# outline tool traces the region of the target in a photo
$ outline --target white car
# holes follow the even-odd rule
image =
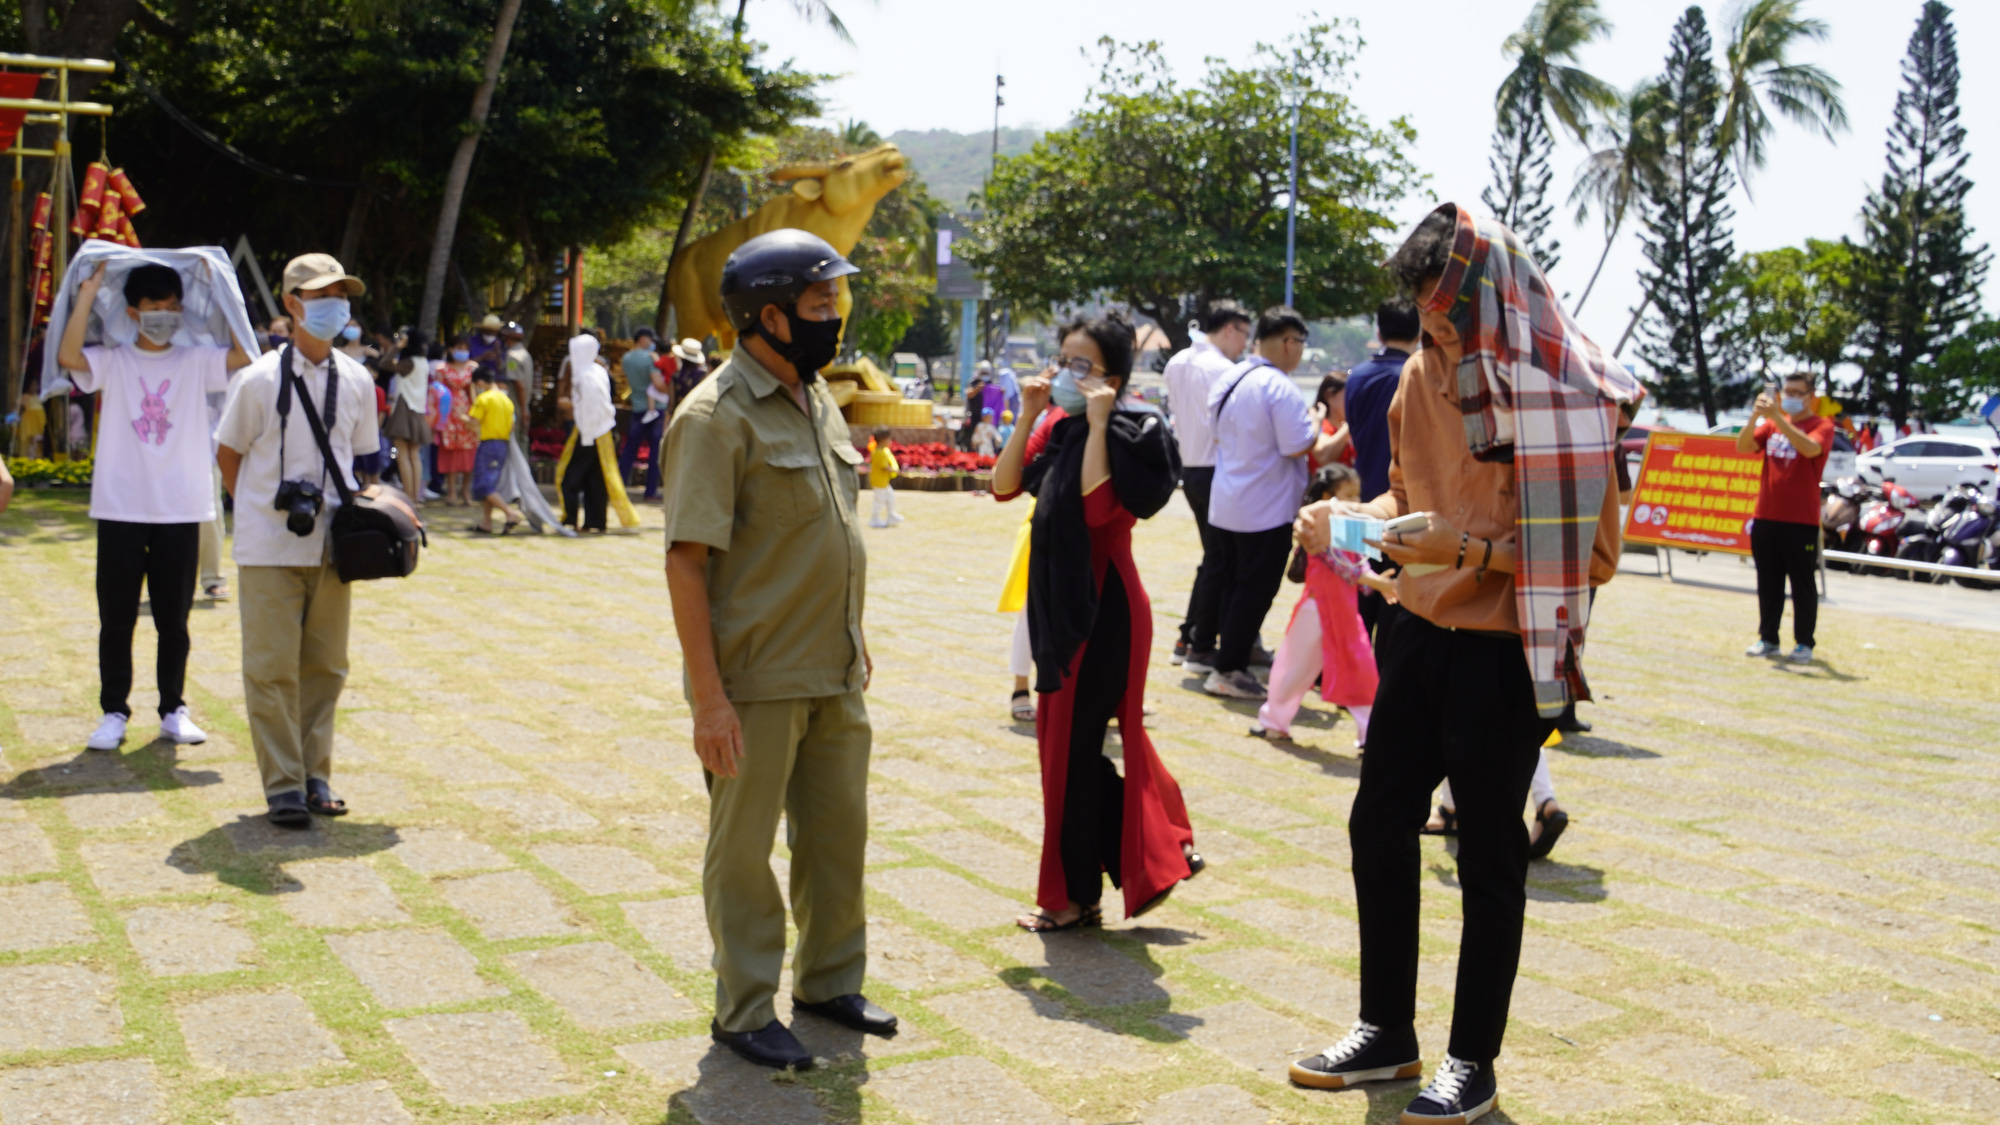
[[[1990,492],[2000,471],[2000,437],[1914,434],[1859,455],[1856,467],[1861,478],[1875,485],[1891,479],[1910,491],[1921,502],[1933,501],[1958,484],[1971,483],[1984,492]]]

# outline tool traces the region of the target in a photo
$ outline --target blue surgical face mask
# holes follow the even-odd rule
[[[454,349],[451,353],[452,359],[457,362],[466,362],[469,358],[469,350],[465,349]]]
[[[350,302],[344,297],[327,297],[312,299],[302,299],[303,313],[298,326],[300,330],[317,339],[331,342],[351,318]]]
[[[1801,413],[1805,410],[1805,399],[1801,397],[1785,396],[1780,399],[1781,408],[1787,415],[1795,415]]]
[[[1077,386],[1075,373],[1065,367],[1056,377],[1051,388],[1051,398],[1054,404],[1070,415],[1080,415],[1084,413],[1087,401],[1083,393]]]
[[[350,325],[342,330],[341,335],[343,339],[349,342],[358,341],[361,335],[361,331],[358,326]]]

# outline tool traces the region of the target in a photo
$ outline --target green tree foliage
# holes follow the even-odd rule
[[[1990,394],[2000,394],[2000,321],[1982,315],[1941,348],[1933,361],[1919,366],[1917,405],[1926,417],[1942,421],[1955,418]]]
[[[1552,176],[1549,162],[1554,142],[1538,104],[1521,107],[1502,107],[1493,138],[1489,167],[1495,180],[1482,194],[1482,200],[1498,219],[1521,238],[1545,272],[1553,270],[1560,260],[1560,243],[1547,235],[1555,206],[1546,199]],[[1540,90],[1531,87],[1525,95],[1531,103],[1539,103]]]
[[[1320,24],[1277,46],[1259,45],[1255,69],[1234,69],[1214,60],[1198,83],[1184,86],[1170,75],[1158,44],[1117,45],[1106,39],[1101,74],[1075,124],[1049,134],[1026,156],[1002,159],[991,190],[991,212],[968,239],[967,257],[988,272],[997,296],[1027,308],[1105,297],[1125,303],[1158,322],[1177,349],[1186,346],[1188,312],[1214,298],[1232,296],[1254,307],[1277,303],[1283,291],[1290,112],[1272,76],[1307,89],[1300,123],[1296,306],[1309,318],[1345,317],[1370,309],[1382,293],[1380,235],[1394,226],[1383,211],[1421,182],[1404,154],[1415,133],[1402,118],[1376,130],[1342,92],[1359,43],[1350,27]]]
[[[1841,84],[1817,66],[1789,61],[1793,48],[1805,40],[1823,41],[1830,31],[1825,21],[1798,15],[1804,0],[1753,0],[1739,10],[1726,54],[1726,88],[1719,143],[1731,153],[1747,191],[1751,175],[1766,164],[1767,139],[1774,125],[1763,103],[1766,99],[1783,115],[1832,141],[1836,131],[1845,131],[1847,121],[1840,93]]]
[[[1739,305],[1734,351],[1755,364],[1759,383],[1798,366],[1816,370],[1825,387],[1833,365],[1845,358],[1860,321],[1849,300],[1856,266],[1853,248],[1844,242],[1809,239],[1803,248],[1791,247],[1743,255],[1733,267],[1723,287]]]
[[[1928,0],[1923,9],[1903,63],[1904,88],[1899,94],[1888,141],[1888,171],[1863,206],[1864,241],[1857,301],[1862,317],[1862,363],[1866,395],[1900,425],[1919,401],[1942,401],[1950,392],[1924,381],[1944,370],[1937,357],[1955,331],[1978,311],[1979,291],[1991,258],[1984,243],[1977,243],[1963,206],[1972,182],[1965,176],[1965,129],[1959,121],[1958,93],[1959,67],[1950,8],[1936,0]]]
[[[1669,407],[1699,407],[1712,427],[1720,409],[1739,398],[1741,376],[1726,370],[1727,316],[1733,309],[1721,284],[1734,258],[1730,223],[1735,215],[1727,200],[1734,183],[1726,150],[1719,145],[1724,92],[1712,61],[1712,43],[1702,9],[1690,5],[1675,26],[1659,91],[1662,146],[1658,165],[1644,177],[1644,251],[1648,264],[1640,278],[1652,310],[1646,319],[1642,356],[1657,370],[1659,403]]]
[[[1496,128],[1490,162],[1495,181],[1482,197],[1488,208],[1528,244],[1544,271],[1552,271],[1559,260],[1559,244],[1543,240],[1555,208],[1545,200],[1551,177],[1548,163],[1554,140],[1549,116],[1579,141],[1587,139],[1590,112],[1612,108],[1618,101],[1617,90],[1574,65],[1579,48],[1612,30],[1594,0],[1538,0],[1523,25],[1505,40],[1502,52],[1515,62],[1496,94]]]
[[[124,75],[99,93],[120,106],[111,128],[112,148],[152,205],[140,221],[141,236],[156,244],[229,243],[247,232],[269,270],[297,252],[336,249],[357,221],[355,270],[370,281],[372,317],[386,322],[413,314],[441,188],[492,31],[492,5],[468,0],[409,0],[360,21],[341,3],[215,0],[201,7],[201,23],[179,48],[151,36],[130,42],[125,57],[185,114],[236,147],[271,165],[339,186],[303,186],[260,176],[217,154],[165,116]],[[650,0],[525,0],[466,196],[453,262],[473,286],[503,282],[507,314],[527,321],[541,306],[565,248],[617,244],[678,208],[709,145],[781,129],[788,120],[814,111],[810,75],[759,66],[716,20],[690,20]]]

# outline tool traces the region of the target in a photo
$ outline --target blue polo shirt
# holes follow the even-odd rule
[[[1378,352],[1368,360],[1350,370],[1345,395],[1346,416],[1356,457],[1355,464],[1361,478],[1362,500],[1370,500],[1388,491],[1391,454],[1388,426],[1388,411],[1409,354],[1401,349],[1389,348]]]

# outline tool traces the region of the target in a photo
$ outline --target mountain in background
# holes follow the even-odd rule
[[[993,154],[993,134],[989,131],[964,134],[942,129],[921,131],[901,130],[887,137],[907,156],[933,197],[957,212],[968,208],[968,197],[983,190]],[[1039,128],[1001,128],[998,150],[1003,157],[1025,154],[1044,134]]]

